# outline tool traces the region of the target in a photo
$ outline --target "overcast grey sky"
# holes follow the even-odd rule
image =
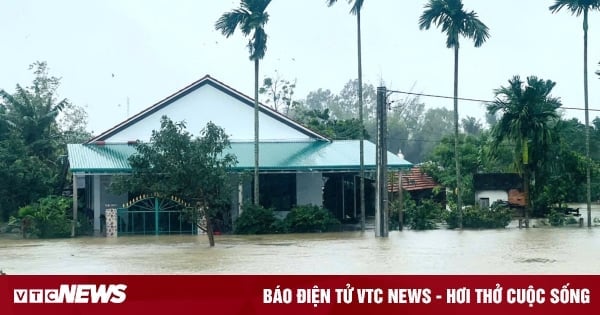
[[[66,0],[0,0],[0,37],[3,41],[0,57],[0,87],[12,93],[16,84],[28,85],[32,78],[28,65],[36,60],[47,61],[52,75],[62,77],[60,95],[86,108],[90,116],[89,129],[97,134],[126,118],[126,101],[130,99],[130,116],[207,74],[249,95],[253,96],[253,63],[249,61],[246,40],[238,33],[227,39],[214,30],[214,23],[222,13],[238,7],[240,1],[224,0],[116,0],[94,1]],[[460,55],[459,96],[468,98],[493,99],[493,91],[514,75],[533,75],[558,82],[554,92],[567,107],[583,107],[583,45],[582,18],[573,16],[566,11],[553,14],[547,9],[554,0],[464,0],[465,9],[474,10],[490,29],[491,38],[481,48],[474,48],[471,42],[462,40]],[[273,0],[268,9],[271,18],[266,26],[268,37],[267,55],[261,64],[261,76],[273,76],[276,70],[286,79],[297,79],[296,95],[301,99],[310,91],[322,88],[338,92],[348,80],[356,77],[356,34],[355,17],[348,14],[349,5],[343,0],[330,9],[323,0]],[[363,61],[364,82],[378,86],[383,79],[389,89],[403,90],[452,96],[453,88],[453,53],[445,45],[445,36],[437,29],[420,31],[417,22],[427,0],[366,0],[362,11]],[[599,81],[594,72],[600,68],[600,11],[590,14],[589,59],[590,109],[600,109]],[[459,114],[483,117],[483,104],[462,101],[459,105]],[[452,100],[421,98],[428,106],[452,108]],[[583,111],[566,110],[565,115],[583,120]],[[598,112],[590,112],[590,120],[597,116]]]

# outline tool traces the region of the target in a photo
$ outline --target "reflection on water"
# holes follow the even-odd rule
[[[376,238],[373,231],[313,234],[297,234],[254,236],[225,235],[216,237],[216,247],[210,249],[205,236],[140,236],[111,239],[103,238],[83,238],[52,240],[18,240],[0,239],[0,268],[10,274],[600,274],[600,228],[541,228],[519,229],[512,226],[506,229],[477,231],[457,231],[447,230],[390,232],[389,238]]]

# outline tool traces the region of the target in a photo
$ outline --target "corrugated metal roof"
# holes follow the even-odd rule
[[[132,171],[128,162],[128,158],[137,151],[133,145],[121,144],[88,145],[82,144],[67,144],[68,153],[68,157],[70,168],[72,172],[101,173],[118,173]]]
[[[259,155],[260,171],[355,171],[360,169],[359,154],[359,140],[345,140],[343,141],[266,142],[260,143]],[[122,144],[69,144],[68,149],[70,169],[73,173],[116,173],[127,172],[131,170],[127,159],[136,151],[134,145]],[[234,169],[240,171],[254,169],[254,142],[233,142],[227,152],[236,155],[238,162]],[[364,141],[364,164],[366,169],[372,169],[376,168],[375,157],[376,147],[371,141]],[[393,154],[388,152],[388,167],[392,169],[411,168],[411,163]]]

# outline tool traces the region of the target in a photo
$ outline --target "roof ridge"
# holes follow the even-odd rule
[[[248,103],[254,103],[255,100],[249,96],[213,77],[207,74],[201,78],[189,84],[141,111],[112,127],[85,142],[90,143],[104,139],[112,135],[142,119],[146,116],[158,110],[197,88],[204,84],[208,84],[212,83],[215,88],[220,89],[225,93],[230,94],[244,100]],[[311,137],[327,141],[332,140],[311,129],[299,122],[259,102],[259,111],[278,120],[282,123],[287,125]]]

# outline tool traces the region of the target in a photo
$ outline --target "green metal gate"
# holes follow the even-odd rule
[[[118,235],[154,235],[177,234],[197,234],[199,223],[196,213],[191,206],[180,199],[173,197],[164,198],[157,195],[142,195],[128,202],[121,208],[117,209],[118,219],[117,227]]]

